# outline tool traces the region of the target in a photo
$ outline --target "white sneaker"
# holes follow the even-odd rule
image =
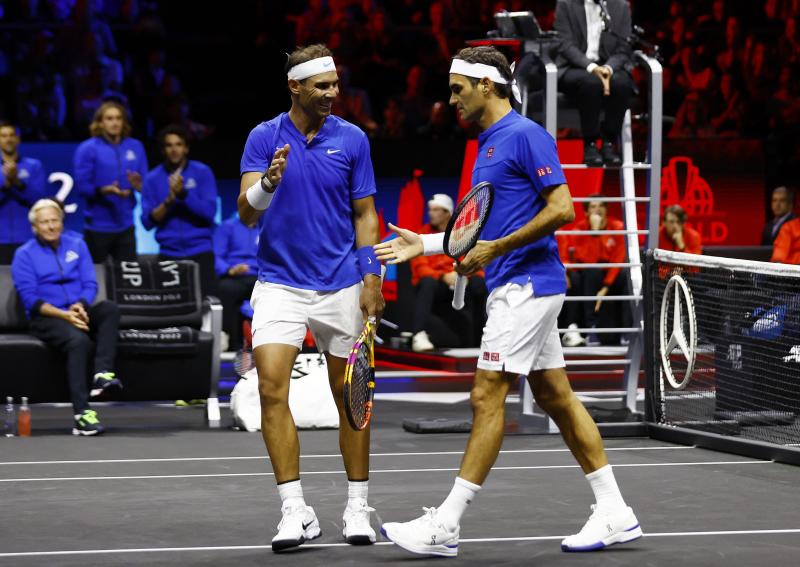
[[[596,505],[591,505],[592,515],[579,533],[569,536],[562,541],[561,545],[562,551],[575,552],[601,550],[611,545],[628,542],[642,537],[643,533],[636,517],[630,507],[609,512],[597,509]]]
[[[562,338],[562,345],[568,347],[574,347],[583,345],[586,342],[579,332],[574,330],[570,330],[565,333]],[[577,329],[579,325],[573,323],[568,326],[568,329]]]
[[[375,543],[376,539],[376,534],[370,523],[370,513],[376,511],[368,506],[366,500],[360,500],[357,505],[348,504],[343,515],[343,536],[348,544],[355,545],[367,545]]]
[[[415,352],[421,352],[434,350],[434,346],[430,340],[425,330],[423,330],[415,334],[412,339],[412,350]]]
[[[423,508],[425,514],[419,518],[406,523],[386,523],[382,525],[381,532],[384,536],[402,548],[414,553],[450,557],[456,557],[458,552],[459,527],[453,532],[449,532],[438,520],[436,516],[436,508]]]
[[[278,533],[272,540],[272,550],[276,552],[298,546],[321,535],[320,525],[312,507],[303,505],[297,506],[288,505],[282,508],[282,518],[277,527]]]

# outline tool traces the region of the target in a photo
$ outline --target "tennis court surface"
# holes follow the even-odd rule
[[[35,437],[0,440],[0,496],[4,510],[0,541],[0,565],[395,565],[452,563],[475,565],[793,565],[800,556],[800,467],[641,438],[614,438],[605,442],[625,499],[633,506],[646,534],[642,540],[597,553],[571,554],[560,552],[560,539],[583,526],[593,500],[590,488],[558,435],[508,435],[490,479],[463,519],[458,559],[435,559],[412,555],[382,539],[372,547],[351,547],[341,541],[341,518],[347,490],[335,430],[301,431],[302,477],[307,502],[316,509],[323,532],[320,538],[292,552],[274,555],[269,545],[280,517],[278,496],[260,434],[204,429],[202,410],[143,405],[102,407],[101,411],[109,433],[101,438],[75,438],[66,433],[70,408],[37,407]],[[370,494],[375,529],[383,521],[405,521],[422,514],[421,506],[439,506],[452,484],[467,438],[466,434],[411,434],[400,427],[404,417],[469,417],[469,403],[439,404],[379,400],[373,422]]]

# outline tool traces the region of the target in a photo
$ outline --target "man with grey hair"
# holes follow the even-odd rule
[[[794,200],[794,192],[786,186],[780,186],[772,190],[771,201],[771,209],[773,214],[773,218],[765,224],[762,234],[761,243],[762,246],[772,246],[780,231],[782,226],[787,222],[797,217],[793,212]]]
[[[89,407],[89,397],[98,395],[109,388],[118,388],[122,385],[113,372],[117,345],[119,314],[116,304],[109,301],[102,301],[93,305],[97,292],[96,274],[87,245],[77,233],[64,232],[62,207],[52,199],[39,199],[31,208],[28,215],[35,237],[17,249],[12,262],[12,277],[29,319],[31,333],[48,345],[64,353],[67,361],[67,374],[74,416],[73,435],[91,436],[101,434],[104,430],[95,411]],[[94,349],[94,371],[91,392],[88,387],[89,377],[87,370]]]

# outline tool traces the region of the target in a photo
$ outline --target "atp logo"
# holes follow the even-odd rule
[[[688,223],[700,233],[703,243],[712,244],[723,242],[727,239],[729,232],[728,224],[723,219],[726,213],[715,212],[715,202],[714,193],[710,185],[700,174],[700,170],[690,157],[681,156],[672,158],[662,170],[662,190],[661,211],[662,215],[665,208],[672,205],[679,205],[686,211],[689,218]]]

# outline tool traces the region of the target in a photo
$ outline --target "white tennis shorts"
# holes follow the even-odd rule
[[[478,368],[495,371],[504,370],[509,373],[527,375],[532,371],[566,367],[557,327],[557,319],[564,301],[564,294],[534,297],[531,281],[524,285],[510,283],[494,289],[487,299],[487,322],[483,331]]]
[[[310,329],[319,351],[328,352],[335,357],[346,358],[363,327],[364,322],[360,308],[360,295],[363,284],[359,283],[339,291],[320,292],[295,288],[279,284],[256,281],[251,298],[251,305],[254,311],[252,326],[252,348],[267,344],[286,344],[300,348],[306,335],[306,328]]]

